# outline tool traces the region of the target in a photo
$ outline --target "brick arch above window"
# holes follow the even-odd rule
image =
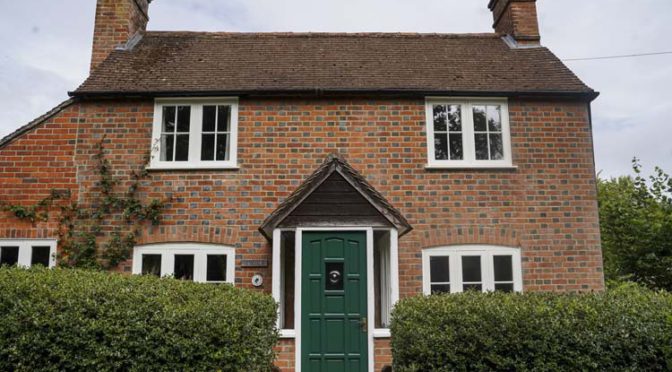
[[[9,220],[12,225],[11,227],[0,226],[0,236],[15,239],[58,239],[58,234],[57,225],[51,224],[37,223],[48,227],[33,226],[30,222]],[[25,224],[25,227],[17,227],[18,224]]]
[[[492,227],[487,227],[475,225],[463,225],[459,226],[455,226],[444,229],[433,229],[425,232],[421,237],[420,242],[420,246],[424,248],[430,248],[446,246],[476,244],[493,245],[511,247],[520,247],[521,243],[520,234],[516,229],[504,226]]]
[[[138,245],[166,243],[187,242],[210,244],[217,244],[231,246],[235,246],[239,242],[239,238],[237,229],[209,226],[153,226],[143,231],[137,242]]]

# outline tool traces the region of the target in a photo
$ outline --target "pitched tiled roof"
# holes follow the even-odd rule
[[[332,173],[338,173],[386,219],[398,230],[399,237],[411,231],[412,227],[402,214],[387,201],[383,195],[367,182],[365,178],[344,159],[336,154],[330,154],[316,171],[312,174],[269,215],[258,229],[268,240],[272,239],[272,231],[281,224],[283,220],[314,192]]]
[[[554,55],[546,48],[511,49],[497,34],[402,34],[380,33],[343,34],[333,33],[210,33],[188,32],[147,32],[138,44],[127,50],[115,50],[72,95],[152,94],[157,95],[186,94],[237,94],[271,92],[376,92],[436,94],[442,93],[557,94],[577,94],[592,98],[595,92],[584,84]]]

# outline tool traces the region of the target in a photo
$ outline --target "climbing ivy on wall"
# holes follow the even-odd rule
[[[70,191],[52,190],[49,196],[30,206],[0,204],[2,210],[12,213],[17,219],[33,223],[50,221],[50,212],[58,211],[59,256],[58,260],[59,266],[84,268],[107,269],[116,267],[122,262],[130,258],[132,250],[144,224],[159,225],[167,200],[152,199],[147,205],[139,198],[138,193],[141,183],[149,174],[146,168],[149,161],[149,156],[139,170],[131,172],[130,183],[126,188],[122,188],[122,180],[115,175],[110,162],[106,157],[103,138],[97,145],[94,157],[97,181],[89,191],[92,196],[87,202],[80,203],[73,199]]]

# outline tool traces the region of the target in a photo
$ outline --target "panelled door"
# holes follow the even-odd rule
[[[367,371],[367,329],[366,232],[335,232],[304,232],[302,242],[302,298],[301,331],[302,369],[309,372],[332,371]]]

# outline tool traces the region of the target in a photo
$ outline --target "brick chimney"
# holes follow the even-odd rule
[[[99,64],[103,62],[112,51],[118,46],[126,44],[130,39],[137,35],[141,35],[146,29],[148,21],[148,13],[149,3],[153,0],[98,0],[96,8],[95,22],[91,63],[90,70],[93,71]]]
[[[524,46],[530,46],[539,45],[540,41],[540,36],[536,5],[536,0],[490,0],[488,7],[492,11],[494,20],[493,26],[496,32],[504,35],[508,35],[516,44]]]

